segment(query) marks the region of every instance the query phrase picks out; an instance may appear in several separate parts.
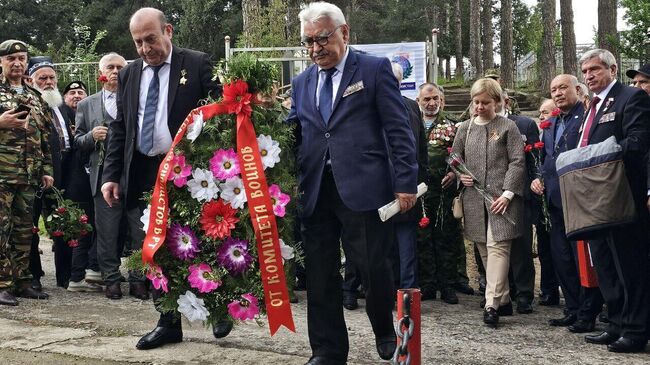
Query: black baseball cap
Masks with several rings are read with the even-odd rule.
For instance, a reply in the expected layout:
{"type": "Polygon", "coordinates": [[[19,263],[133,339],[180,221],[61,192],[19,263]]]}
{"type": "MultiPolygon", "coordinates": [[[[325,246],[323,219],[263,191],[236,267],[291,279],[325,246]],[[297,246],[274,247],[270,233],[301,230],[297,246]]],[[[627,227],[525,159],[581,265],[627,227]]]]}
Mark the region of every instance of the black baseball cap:
{"type": "Polygon", "coordinates": [[[650,78],[650,64],[646,64],[641,66],[638,70],[632,69],[626,71],[626,75],[630,78],[634,78],[639,73],[649,78],[650,78]]]}

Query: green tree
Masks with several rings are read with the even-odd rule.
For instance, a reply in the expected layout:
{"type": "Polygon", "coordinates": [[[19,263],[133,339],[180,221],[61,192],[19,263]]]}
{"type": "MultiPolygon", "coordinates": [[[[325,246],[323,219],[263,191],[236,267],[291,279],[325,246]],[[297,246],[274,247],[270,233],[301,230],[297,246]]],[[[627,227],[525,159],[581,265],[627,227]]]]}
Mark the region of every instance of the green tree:
{"type": "Polygon", "coordinates": [[[636,58],[642,63],[646,63],[650,62],[650,37],[647,33],[650,28],[650,3],[634,0],[621,0],[621,5],[626,8],[626,12],[624,18],[630,26],[629,30],[621,32],[621,50],[626,56],[636,58]]]}

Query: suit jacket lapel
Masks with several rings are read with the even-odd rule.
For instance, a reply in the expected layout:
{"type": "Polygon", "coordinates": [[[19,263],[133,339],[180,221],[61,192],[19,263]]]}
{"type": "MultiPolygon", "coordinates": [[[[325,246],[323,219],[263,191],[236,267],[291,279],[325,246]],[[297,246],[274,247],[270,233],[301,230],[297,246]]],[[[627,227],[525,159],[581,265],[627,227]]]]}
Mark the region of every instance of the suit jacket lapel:
{"type": "MultiPolygon", "coordinates": [[[[133,120],[131,127],[134,133],[137,134],[138,122],[138,115],[139,101],[141,77],[143,70],[143,62],[141,58],[138,58],[133,64],[131,79],[128,84],[123,87],[130,88],[129,93],[129,100],[131,107],[124,105],[123,108],[123,112],[125,120],[133,120]]],[[[123,91],[121,95],[125,95],[123,91]]],[[[126,126],[129,126],[127,122],[126,126]]]]}
{"type": "Polygon", "coordinates": [[[307,84],[307,89],[309,104],[311,108],[311,112],[316,115],[321,124],[321,127],[325,127],[325,123],[316,105],[316,93],[318,81],[318,68],[315,64],[309,72],[306,80],[307,84]]]}
{"type": "Polygon", "coordinates": [[[619,93],[622,84],[618,80],[616,82],[607,95],[603,101],[592,123],[589,133],[588,142],[590,141],[598,124],[598,122],[602,116],[606,111],[611,109],[613,105],[611,104],[615,103],[615,96],[619,93]],[[614,98],[613,102],[608,102],[609,98],[614,98]],[[608,110],[605,110],[606,106],[608,110]]]}
{"type": "MultiPolygon", "coordinates": [[[[352,49],[350,49],[346,62],[339,87],[336,96],[332,111],[332,116],[333,116],[340,101],[344,92],[349,85],[357,69],[357,60],[356,55],[352,49]]],[[[332,122],[333,118],[330,118],[330,123],[332,122]]]]}
{"type": "Polygon", "coordinates": [[[171,109],[173,105],[177,90],[180,80],[180,74],[181,68],[183,61],[184,56],[182,50],[174,46],[172,50],[172,55],[170,73],[169,77],[168,92],[168,113],[171,113],[171,109]]]}

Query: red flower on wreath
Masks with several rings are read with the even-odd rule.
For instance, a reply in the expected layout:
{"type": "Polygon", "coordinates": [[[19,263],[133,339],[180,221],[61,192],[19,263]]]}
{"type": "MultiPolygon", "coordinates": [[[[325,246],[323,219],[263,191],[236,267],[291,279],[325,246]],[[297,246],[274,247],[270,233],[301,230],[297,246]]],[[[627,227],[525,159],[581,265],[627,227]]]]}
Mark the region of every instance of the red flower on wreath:
{"type": "Polygon", "coordinates": [[[524,152],[527,153],[532,151],[533,147],[532,145],[528,144],[526,146],[525,144],[524,152]]]}
{"type": "Polygon", "coordinates": [[[235,224],[240,221],[236,216],[237,210],[232,208],[229,203],[226,204],[221,198],[216,201],[211,201],[203,205],[200,221],[199,221],[202,227],[208,237],[222,239],[231,235],[231,229],[235,229],[235,224]]]}
{"type": "Polygon", "coordinates": [[[547,129],[553,124],[549,121],[544,121],[539,124],[539,128],[543,130],[547,129]]]}
{"type": "Polygon", "coordinates": [[[533,147],[536,149],[540,150],[544,148],[544,142],[543,142],[539,141],[541,142],[536,142],[533,147]]]}
{"type": "Polygon", "coordinates": [[[556,117],[560,115],[561,114],[561,110],[559,108],[555,108],[551,113],[550,116],[552,117],[556,117]]]}
{"type": "Polygon", "coordinates": [[[252,112],[251,102],[252,94],[248,93],[248,86],[246,82],[242,80],[237,80],[224,86],[223,93],[223,103],[227,105],[229,113],[233,113],[238,114],[243,112],[246,116],[250,116],[252,112]]]}

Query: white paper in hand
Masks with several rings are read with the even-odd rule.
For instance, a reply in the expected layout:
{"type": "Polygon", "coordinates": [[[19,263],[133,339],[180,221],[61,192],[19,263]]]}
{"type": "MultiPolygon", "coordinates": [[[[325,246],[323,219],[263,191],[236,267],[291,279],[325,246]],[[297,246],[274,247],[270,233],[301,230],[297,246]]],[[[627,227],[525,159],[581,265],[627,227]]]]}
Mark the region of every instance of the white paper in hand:
{"type": "MultiPolygon", "coordinates": [[[[399,203],[397,199],[396,199],[378,209],[379,216],[383,223],[395,215],[400,212],[400,207],[399,203]]],[[[424,194],[428,190],[428,186],[424,183],[420,183],[417,187],[417,196],[418,198],[424,194]]]]}

